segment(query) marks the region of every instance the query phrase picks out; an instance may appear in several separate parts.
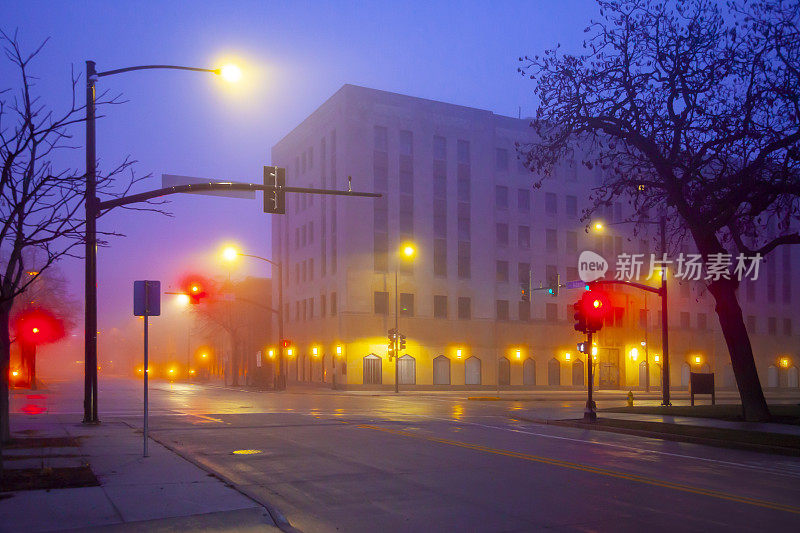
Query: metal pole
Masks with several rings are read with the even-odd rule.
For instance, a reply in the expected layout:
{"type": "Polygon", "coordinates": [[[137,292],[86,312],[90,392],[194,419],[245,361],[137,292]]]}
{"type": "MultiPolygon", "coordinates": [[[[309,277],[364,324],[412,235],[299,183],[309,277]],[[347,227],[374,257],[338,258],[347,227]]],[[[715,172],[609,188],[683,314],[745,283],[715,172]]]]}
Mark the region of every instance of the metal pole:
{"type": "Polygon", "coordinates": [[[97,75],[94,61],[86,61],[86,180],[85,201],[86,223],[85,254],[85,362],[84,423],[98,423],[97,398],[97,315],[96,228],[97,211],[96,198],[96,145],[95,122],[95,86],[97,75]]]}
{"type": "Polygon", "coordinates": [[[595,406],[593,399],[593,369],[591,351],[592,353],[592,333],[590,330],[587,334],[587,343],[589,354],[587,357],[588,364],[587,365],[588,369],[587,374],[587,400],[584,412],[584,421],[592,422],[596,421],[597,418],[595,406]]]}
{"type": "Polygon", "coordinates": [[[286,378],[287,370],[284,366],[284,349],[283,345],[284,329],[284,315],[283,292],[283,286],[282,263],[275,263],[277,270],[279,281],[278,296],[279,300],[278,305],[278,322],[279,336],[278,359],[278,390],[285,390],[287,387],[287,382],[286,378]]]}
{"type": "MultiPolygon", "coordinates": [[[[662,318],[661,329],[662,327],[662,350],[663,354],[662,375],[662,406],[670,406],[670,374],[669,359],[668,336],[668,306],[667,283],[667,268],[663,267],[661,279],[661,290],[660,294],[661,298],[662,318]]],[[[666,253],[666,216],[662,215],[660,219],[661,246],[662,256],[666,253]]]]}
{"type": "MultiPolygon", "coordinates": [[[[144,379],[144,385],[143,436],[143,457],[149,456],[148,449],[148,376],[149,372],[148,341],[148,329],[149,315],[147,314],[149,310],[147,301],[145,305],[144,326],[144,367],[143,371],[144,379]]],[[[145,297],[147,300],[148,289],[146,285],[145,288],[145,297]]]]}
{"type": "Polygon", "coordinates": [[[399,320],[398,315],[399,315],[398,288],[398,266],[396,263],[395,276],[395,331],[393,340],[395,365],[395,393],[399,393],[399,375],[398,360],[399,362],[398,353],[398,340],[399,336],[398,325],[399,320]]]}

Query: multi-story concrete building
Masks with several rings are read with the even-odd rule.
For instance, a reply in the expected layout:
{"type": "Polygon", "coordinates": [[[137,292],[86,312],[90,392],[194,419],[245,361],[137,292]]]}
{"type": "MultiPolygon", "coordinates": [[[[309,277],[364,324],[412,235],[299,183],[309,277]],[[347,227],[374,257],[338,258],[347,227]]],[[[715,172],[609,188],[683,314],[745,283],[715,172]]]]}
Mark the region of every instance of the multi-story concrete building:
{"type": "MultiPolygon", "coordinates": [[[[350,387],[394,386],[396,364],[387,358],[387,331],[395,325],[395,308],[399,309],[399,329],[408,339],[399,362],[400,385],[411,388],[585,387],[587,357],[577,353],[572,306],[583,289],[562,289],[556,298],[535,290],[529,303],[521,298],[521,284],[577,280],[578,255],[584,250],[594,250],[611,261],[620,254],[658,252],[657,226],[647,226],[635,234],[631,225],[613,225],[628,216],[623,198],[603,210],[604,232],[589,232],[581,217],[591,190],[604,179],[599,170],[588,170],[575,161],[565,161],[538,190],[531,187],[534,177],[516,158],[515,144],[532,136],[528,121],[496,115],[492,112],[359,87],[346,84],[272,149],[272,163],[286,168],[289,185],[344,189],[351,178],[353,190],[382,192],[382,199],[288,195],[286,215],[273,218],[273,257],[282,262],[287,337],[293,341],[289,358],[289,380],[324,381],[350,387]],[[417,252],[411,261],[403,260],[400,248],[409,242],[417,252]]],[[[793,324],[792,302],[797,301],[796,257],[785,247],[763,266],[767,276],[745,286],[741,297],[764,386],[797,386],[798,335],[800,324],[793,324]]],[[[596,340],[596,379],[602,388],[659,386],[662,360],[659,296],[624,287],[610,292],[615,312],[596,340]]],[[[674,387],[687,386],[689,371],[715,370],[719,386],[734,387],[726,348],[714,314],[712,299],[700,285],[669,280],[669,307],[671,380],[674,387]]]]}

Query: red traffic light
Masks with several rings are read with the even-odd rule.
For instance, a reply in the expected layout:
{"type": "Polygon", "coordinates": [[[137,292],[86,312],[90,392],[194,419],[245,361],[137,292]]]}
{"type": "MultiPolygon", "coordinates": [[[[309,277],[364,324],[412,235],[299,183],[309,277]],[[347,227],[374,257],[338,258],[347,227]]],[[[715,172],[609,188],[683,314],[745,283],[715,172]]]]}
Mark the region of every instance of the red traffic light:
{"type": "Polygon", "coordinates": [[[287,339],[285,339],[281,341],[281,346],[285,348],[290,346],[291,345],[291,341],[287,339]]]}
{"type": "Polygon", "coordinates": [[[179,285],[182,293],[188,296],[191,304],[199,304],[205,298],[209,296],[210,284],[208,280],[201,276],[197,275],[188,275],[182,279],[179,285]]]}
{"type": "Polygon", "coordinates": [[[47,310],[36,308],[21,311],[14,319],[13,329],[20,340],[27,343],[39,345],[55,342],[64,337],[65,333],[63,321],[47,310]]]}
{"type": "Polygon", "coordinates": [[[581,300],[581,312],[585,321],[586,331],[599,331],[603,326],[605,319],[611,311],[611,307],[608,295],[604,292],[597,290],[590,290],[583,293],[581,300]]]}

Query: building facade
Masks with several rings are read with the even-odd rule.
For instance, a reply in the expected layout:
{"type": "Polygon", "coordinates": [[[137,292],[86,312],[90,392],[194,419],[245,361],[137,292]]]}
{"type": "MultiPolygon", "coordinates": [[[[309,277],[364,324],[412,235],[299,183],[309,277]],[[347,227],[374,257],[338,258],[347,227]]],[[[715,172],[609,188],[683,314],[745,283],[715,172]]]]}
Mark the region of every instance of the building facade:
{"type": "MultiPolygon", "coordinates": [[[[366,191],[383,193],[380,199],[288,194],[285,215],[273,217],[272,236],[273,256],[283,264],[284,310],[290,380],[334,383],[339,387],[393,388],[396,371],[403,388],[585,388],[587,356],[576,352],[576,343],[583,340],[573,329],[573,305],[583,290],[561,288],[557,297],[535,289],[553,282],[578,281],[578,255],[592,249],[612,263],[619,254],[658,252],[658,225],[635,228],[621,222],[629,216],[627,201],[614,202],[600,213],[605,228],[595,233],[581,218],[592,188],[602,183],[602,171],[585,169],[577,160],[565,161],[537,190],[531,187],[534,177],[517,158],[516,144],[531,139],[529,121],[496,115],[492,112],[359,87],[345,85],[272,148],[272,164],[286,167],[288,185],[366,191]],[[396,365],[387,356],[387,331],[395,326],[395,310],[400,331],[408,341],[396,365]],[[528,302],[521,299],[521,287],[530,281],[534,289],[528,302]],[[409,261],[400,251],[408,244],[416,253],[409,261]]],[[[742,285],[741,300],[764,386],[797,387],[800,324],[793,323],[792,303],[797,295],[797,254],[786,246],[762,266],[762,278],[742,285]]],[[[659,296],[627,287],[609,291],[614,311],[595,340],[595,380],[602,389],[658,387],[661,382],[661,306],[659,296]]],[[[735,387],[727,352],[714,312],[713,299],[698,283],[668,279],[671,383],[676,389],[688,385],[689,371],[715,371],[718,387],[735,387]]],[[[690,248],[676,243],[670,253],[690,253],[690,248]]]]}

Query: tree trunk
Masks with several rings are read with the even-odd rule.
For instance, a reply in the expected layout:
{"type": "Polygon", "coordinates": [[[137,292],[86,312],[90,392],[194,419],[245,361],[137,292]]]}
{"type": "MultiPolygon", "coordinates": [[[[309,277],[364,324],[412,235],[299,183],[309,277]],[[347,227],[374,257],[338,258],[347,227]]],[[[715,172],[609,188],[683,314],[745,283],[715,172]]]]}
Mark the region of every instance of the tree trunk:
{"type": "Polygon", "coordinates": [[[720,279],[709,284],[709,290],[714,297],[716,302],[715,308],[728,349],[742,404],[744,418],[748,421],[766,421],[770,419],[770,415],[760,382],[748,333],[745,326],[742,313],[735,291],[738,281],[720,279]]]}
{"type": "Polygon", "coordinates": [[[239,386],[239,349],[238,341],[234,338],[232,342],[231,372],[232,378],[232,386],[239,386]]]}
{"type": "Polygon", "coordinates": [[[10,439],[9,412],[9,397],[10,353],[10,339],[9,322],[11,306],[10,303],[6,304],[0,305],[0,440],[7,443],[10,439]]]}

